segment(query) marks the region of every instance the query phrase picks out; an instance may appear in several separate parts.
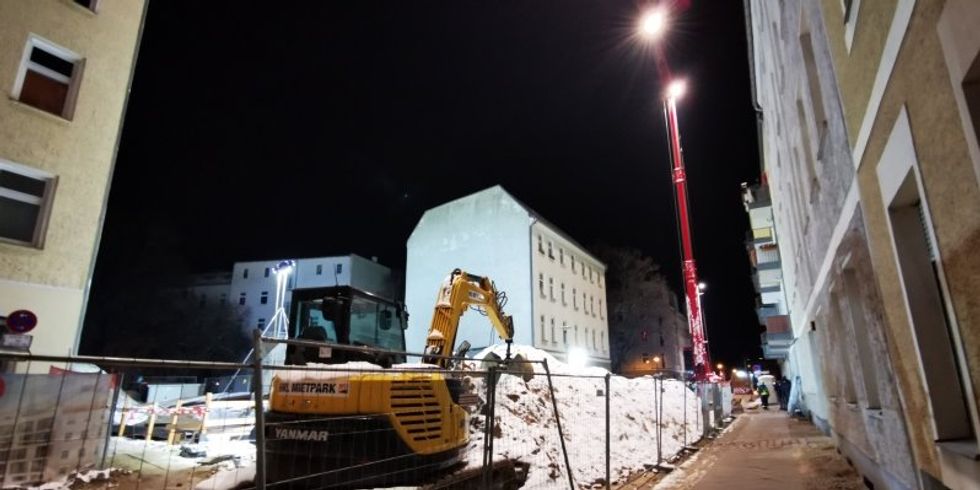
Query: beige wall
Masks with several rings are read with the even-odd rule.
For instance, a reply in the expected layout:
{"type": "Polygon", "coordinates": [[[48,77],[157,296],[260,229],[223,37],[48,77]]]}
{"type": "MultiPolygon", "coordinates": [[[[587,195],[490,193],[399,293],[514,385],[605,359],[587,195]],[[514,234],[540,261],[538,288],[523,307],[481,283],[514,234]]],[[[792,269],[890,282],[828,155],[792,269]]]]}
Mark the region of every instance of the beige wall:
{"type": "Polygon", "coordinates": [[[532,293],[535,331],[534,339],[537,347],[558,353],[565,353],[568,347],[578,347],[585,348],[596,364],[609,365],[607,304],[605,290],[605,267],[576,245],[570,242],[541,222],[532,225],[532,273],[534,288],[532,293]],[[594,298],[594,316],[583,303],[583,293],[589,298],[594,298]],[[544,275],[544,298],[540,293],[538,285],[539,273],[544,275]],[[563,322],[568,328],[568,346],[563,343],[562,328],[563,322]],[[582,276],[583,265],[594,270],[594,279],[590,280],[588,271],[582,276]],[[541,338],[541,315],[545,317],[545,337],[541,338]],[[538,243],[539,234],[543,243],[544,253],[539,252],[538,243]],[[561,299],[561,284],[565,286],[565,302],[561,299]],[[555,336],[551,334],[551,319],[555,320],[555,336]],[[549,280],[553,281],[554,300],[551,296],[549,280]],[[593,349],[592,331],[596,332],[596,345],[593,349]],[[548,246],[551,242],[553,259],[548,256],[548,246]],[[573,273],[571,258],[575,257],[575,268],[573,273]],[[577,326],[578,342],[574,341],[577,326]],[[574,289],[577,298],[571,297],[574,289]]]}
{"type": "Polygon", "coordinates": [[[39,318],[34,353],[64,354],[73,347],[80,321],[79,315],[101,225],[103,208],[111,173],[136,48],[141,29],[145,0],[100,0],[98,13],[93,13],[68,0],[6,0],[0,3],[0,86],[6,95],[0,101],[0,158],[45,171],[58,177],[58,181],[43,249],[0,243],[0,279],[6,280],[0,288],[0,311],[32,306],[39,318]],[[78,54],[85,60],[73,118],[69,121],[15,101],[11,95],[28,36],[33,33],[78,54]]]}
{"type": "Polygon", "coordinates": [[[889,28],[896,10],[897,0],[862,0],[856,13],[856,27],[851,48],[848,52],[845,40],[845,27],[841,0],[821,0],[822,11],[830,49],[833,58],[842,101],[848,136],[852,146],[856,140],[871,96],[878,65],[883,53],[889,28]]]}
{"type": "MultiPolygon", "coordinates": [[[[965,355],[967,382],[972,388],[974,410],[978,402],[980,354],[980,253],[980,194],[955,91],[960,82],[950,80],[950,72],[945,62],[937,26],[945,2],[941,0],[918,0],[872,126],[858,175],[862,207],[865,215],[874,270],[885,307],[889,351],[902,397],[907,426],[918,466],[952,488],[968,488],[980,479],[980,467],[977,462],[939,449],[930,423],[931,414],[916,343],[909,320],[905,296],[897,263],[876,167],[882,159],[884,148],[903,108],[907,111],[914,147],[914,156],[932,220],[955,323],[965,355]]],[[[848,111],[863,111],[855,101],[845,97],[848,111]]],[[[825,9],[829,10],[835,2],[826,0],[825,9]]],[[[864,1],[861,9],[876,3],[864,1]]],[[[875,24],[869,27],[876,31],[880,28],[875,24]]],[[[847,71],[839,63],[838,70],[847,71]]]]}

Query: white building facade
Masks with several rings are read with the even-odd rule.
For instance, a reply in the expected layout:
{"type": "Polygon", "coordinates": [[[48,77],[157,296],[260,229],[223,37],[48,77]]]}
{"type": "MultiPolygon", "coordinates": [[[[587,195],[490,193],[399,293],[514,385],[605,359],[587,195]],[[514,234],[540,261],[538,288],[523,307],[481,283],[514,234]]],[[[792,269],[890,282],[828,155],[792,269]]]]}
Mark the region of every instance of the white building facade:
{"type": "MultiPolygon", "coordinates": [[[[272,318],[275,312],[276,279],[275,268],[283,259],[274,260],[235,262],[230,274],[207,274],[197,276],[190,289],[192,294],[202,302],[202,306],[229,303],[243,309],[242,327],[247,330],[264,328],[272,318]]],[[[293,290],[341,286],[349,286],[394,301],[399,299],[400,282],[391,269],[375,261],[352,254],[351,255],[297,259],[295,268],[289,278],[284,306],[288,315],[293,290]]]]}
{"type": "MultiPolygon", "coordinates": [[[[516,199],[499,185],[427,210],[408,240],[405,298],[410,317],[407,339],[408,350],[422,349],[430,325],[439,285],[453,269],[458,268],[473,274],[489,277],[507,297],[505,312],[513,317],[515,328],[515,343],[532,345],[565,360],[569,351],[579,349],[588,356],[590,364],[609,367],[607,307],[605,289],[605,266],[573,239],[516,199]]],[[[500,342],[487,320],[478,314],[470,313],[462,317],[457,343],[467,340],[475,350],[500,342]]]]}

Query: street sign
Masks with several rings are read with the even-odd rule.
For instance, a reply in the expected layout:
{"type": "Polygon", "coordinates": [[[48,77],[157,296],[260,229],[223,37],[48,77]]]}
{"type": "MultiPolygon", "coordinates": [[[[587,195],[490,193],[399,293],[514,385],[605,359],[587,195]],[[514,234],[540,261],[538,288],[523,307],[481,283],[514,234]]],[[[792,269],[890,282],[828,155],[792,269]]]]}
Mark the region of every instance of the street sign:
{"type": "Polygon", "coordinates": [[[36,315],[32,312],[28,310],[16,310],[8,315],[6,319],[6,326],[11,332],[18,333],[25,333],[29,332],[35,328],[38,320],[36,315]]]}
{"type": "Polygon", "coordinates": [[[0,348],[21,351],[29,351],[33,339],[32,335],[26,334],[8,334],[0,334],[0,348]]]}

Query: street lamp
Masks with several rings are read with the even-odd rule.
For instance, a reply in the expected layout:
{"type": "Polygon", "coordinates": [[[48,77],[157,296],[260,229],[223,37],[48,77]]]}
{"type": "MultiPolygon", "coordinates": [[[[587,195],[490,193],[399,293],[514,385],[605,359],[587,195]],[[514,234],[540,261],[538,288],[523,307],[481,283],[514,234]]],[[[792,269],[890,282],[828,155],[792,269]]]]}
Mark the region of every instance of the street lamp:
{"type": "Polygon", "coordinates": [[[686,90],[686,84],[684,80],[679,79],[673,81],[668,85],[667,90],[667,98],[674,102],[685,94],[686,90]]]}
{"type": "Polygon", "coordinates": [[[641,18],[639,26],[639,30],[641,37],[652,40],[661,37],[666,27],[666,12],[661,8],[653,8],[645,13],[641,18]]]}

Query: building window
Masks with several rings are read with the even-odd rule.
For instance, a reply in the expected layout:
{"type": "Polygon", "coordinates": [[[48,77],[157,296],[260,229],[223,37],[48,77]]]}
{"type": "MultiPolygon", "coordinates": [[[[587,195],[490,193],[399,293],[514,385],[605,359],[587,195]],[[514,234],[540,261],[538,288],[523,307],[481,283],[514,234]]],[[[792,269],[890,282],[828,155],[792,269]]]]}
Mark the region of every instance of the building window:
{"type": "Polygon", "coordinates": [[[887,208],[895,253],[899,266],[907,306],[925,379],[925,390],[930,399],[937,440],[944,441],[972,439],[974,435],[964,387],[969,384],[969,376],[958,368],[962,365],[953,324],[954,314],[946,308],[947,303],[940,279],[941,271],[930,218],[923,203],[914,171],[910,168],[887,208]]]}
{"type": "Polygon", "coordinates": [[[592,349],[593,351],[597,351],[596,335],[596,331],[594,330],[593,329],[591,338],[592,342],[592,349]]]}
{"type": "Polygon", "coordinates": [[[261,292],[260,300],[260,304],[267,304],[268,302],[268,297],[269,293],[266,291],[262,291],[264,292],[261,292]]]}
{"type": "Polygon", "coordinates": [[[244,292],[240,293],[239,304],[240,305],[245,305],[246,303],[246,294],[247,293],[244,292]]]}
{"type": "Polygon", "coordinates": [[[28,167],[0,159],[0,240],[41,248],[43,247],[52,202],[57,178],[49,174],[28,167]]]}
{"type": "Polygon", "coordinates": [[[322,275],[323,269],[323,265],[321,264],[317,264],[315,270],[315,274],[318,275],[322,275]]]}
{"type": "Polygon", "coordinates": [[[19,72],[15,82],[13,96],[20,102],[69,120],[72,119],[81,76],[83,60],[80,56],[66,49],[32,34],[27,40],[19,72]]]}
{"type": "Polygon", "coordinates": [[[604,319],[603,308],[602,300],[600,298],[598,302],[599,306],[598,311],[600,320],[601,319],[604,319]]]}
{"type": "Polygon", "coordinates": [[[602,350],[602,352],[606,352],[606,335],[605,331],[604,331],[600,333],[600,346],[602,350]]]}
{"type": "Polygon", "coordinates": [[[590,296],[590,313],[593,317],[597,316],[595,315],[595,311],[594,304],[595,306],[594,300],[594,296],[590,296]]]}
{"type": "Polygon", "coordinates": [[[547,342],[546,329],[546,325],[545,316],[541,314],[540,318],[541,340],[542,345],[543,343],[547,342]]]}
{"type": "Polygon", "coordinates": [[[568,344],[568,331],[567,327],[568,326],[563,323],[562,330],[563,335],[562,336],[563,341],[563,345],[567,346],[568,344]]]}
{"type": "Polygon", "coordinates": [[[551,338],[552,343],[557,343],[556,336],[555,322],[554,318],[551,318],[550,321],[551,338]]]}
{"type": "Polygon", "coordinates": [[[249,276],[249,270],[250,269],[246,268],[244,269],[243,270],[243,279],[247,279],[249,276]]]}
{"type": "Polygon", "coordinates": [[[559,259],[560,265],[564,266],[564,253],[563,248],[560,248],[559,246],[559,259]]]}
{"type": "Polygon", "coordinates": [[[583,263],[581,267],[582,275],[583,279],[587,278],[586,277],[586,265],[583,263]]]}
{"type": "Polygon", "coordinates": [[[577,297],[577,292],[576,288],[573,288],[572,291],[573,303],[573,307],[576,312],[578,310],[577,297]]]}
{"type": "Polygon", "coordinates": [[[544,254],[545,250],[544,251],[543,240],[541,234],[537,234],[538,249],[539,253],[544,254]]]}
{"type": "Polygon", "coordinates": [[[856,25],[860,7],[860,0],[841,0],[841,2],[843,13],[843,20],[845,27],[845,43],[848,53],[852,47],[856,25]]]}
{"type": "Polygon", "coordinates": [[[555,300],[554,288],[553,285],[554,281],[552,277],[548,277],[549,292],[549,296],[552,302],[553,301],[555,300]]]}
{"type": "Polygon", "coordinates": [[[264,318],[260,318],[257,320],[257,324],[256,328],[260,329],[260,330],[264,328],[265,324],[265,320],[264,318]]]}
{"type": "Polygon", "coordinates": [[[857,349],[857,355],[862,374],[867,408],[877,409],[881,407],[880,397],[878,387],[878,372],[874,362],[876,358],[871,348],[870,329],[865,316],[864,302],[862,298],[862,286],[855,269],[843,269],[843,299],[842,303],[845,322],[849,327],[849,333],[853,333],[853,344],[857,349]]]}
{"type": "Polygon", "coordinates": [[[593,270],[590,266],[589,271],[589,279],[590,283],[594,283],[594,268],[593,270]]]}
{"type": "Polygon", "coordinates": [[[586,314],[588,313],[587,308],[587,295],[583,290],[583,305],[582,307],[584,311],[586,314]]]}
{"type": "Polygon", "coordinates": [[[579,331],[577,324],[575,327],[574,325],[574,345],[579,345],[579,339],[578,335],[579,331]]]}
{"type": "Polygon", "coordinates": [[[264,269],[264,277],[268,278],[270,275],[270,269],[271,268],[267,267],[265,268],[264,269]]]}
{"type": "Polygon", "coordinates": [[[93,12],[93,13],[97,12],[99,0],[72,0],[77,4],[93,12]]]}
{"type": "Polygon", "coordinates": [[[977,140],[980,141],[980,54],[974,58],[962,84],[967,109],[971,119],[974,133],[977,140]]]}
{"type": "Polygon", "coordinates": [[[599,287],[602,288],[603,286],[603,275],[598,273],[597,274],[597,282],[599,287]]]}
{"type": "Polygon", "coordinates": [[[548,257],[552,259],[554,259],[555,258],[553,252],[553,244],[550,240],[548,243],[548,257]]]}
{"type": "Polygon", "coordinates": [[[571,267],[572,273],[575,273],[576,265],[576,261],[574,255],[570,254],[571,267]]]}
{"type": "Polygon", "coordinates": [[[543,299],[545,297],[544,278],[543,273],[539,273],[539,289],[540,295],[543,299]]]}
{"type": "Polygon", "coordinates": [[[342,273],[343,269],[343,264],[338,263],[338,264],[335,265],[335,274],[337,274],[338,275],[342,273]]]}
{"type": "Polygon", "coordinates": [[[567,304],[566,299],[565,288],[565,284],[561,283],[560,287],[561,293],[561,301],[563,306],[567,304]]]}

